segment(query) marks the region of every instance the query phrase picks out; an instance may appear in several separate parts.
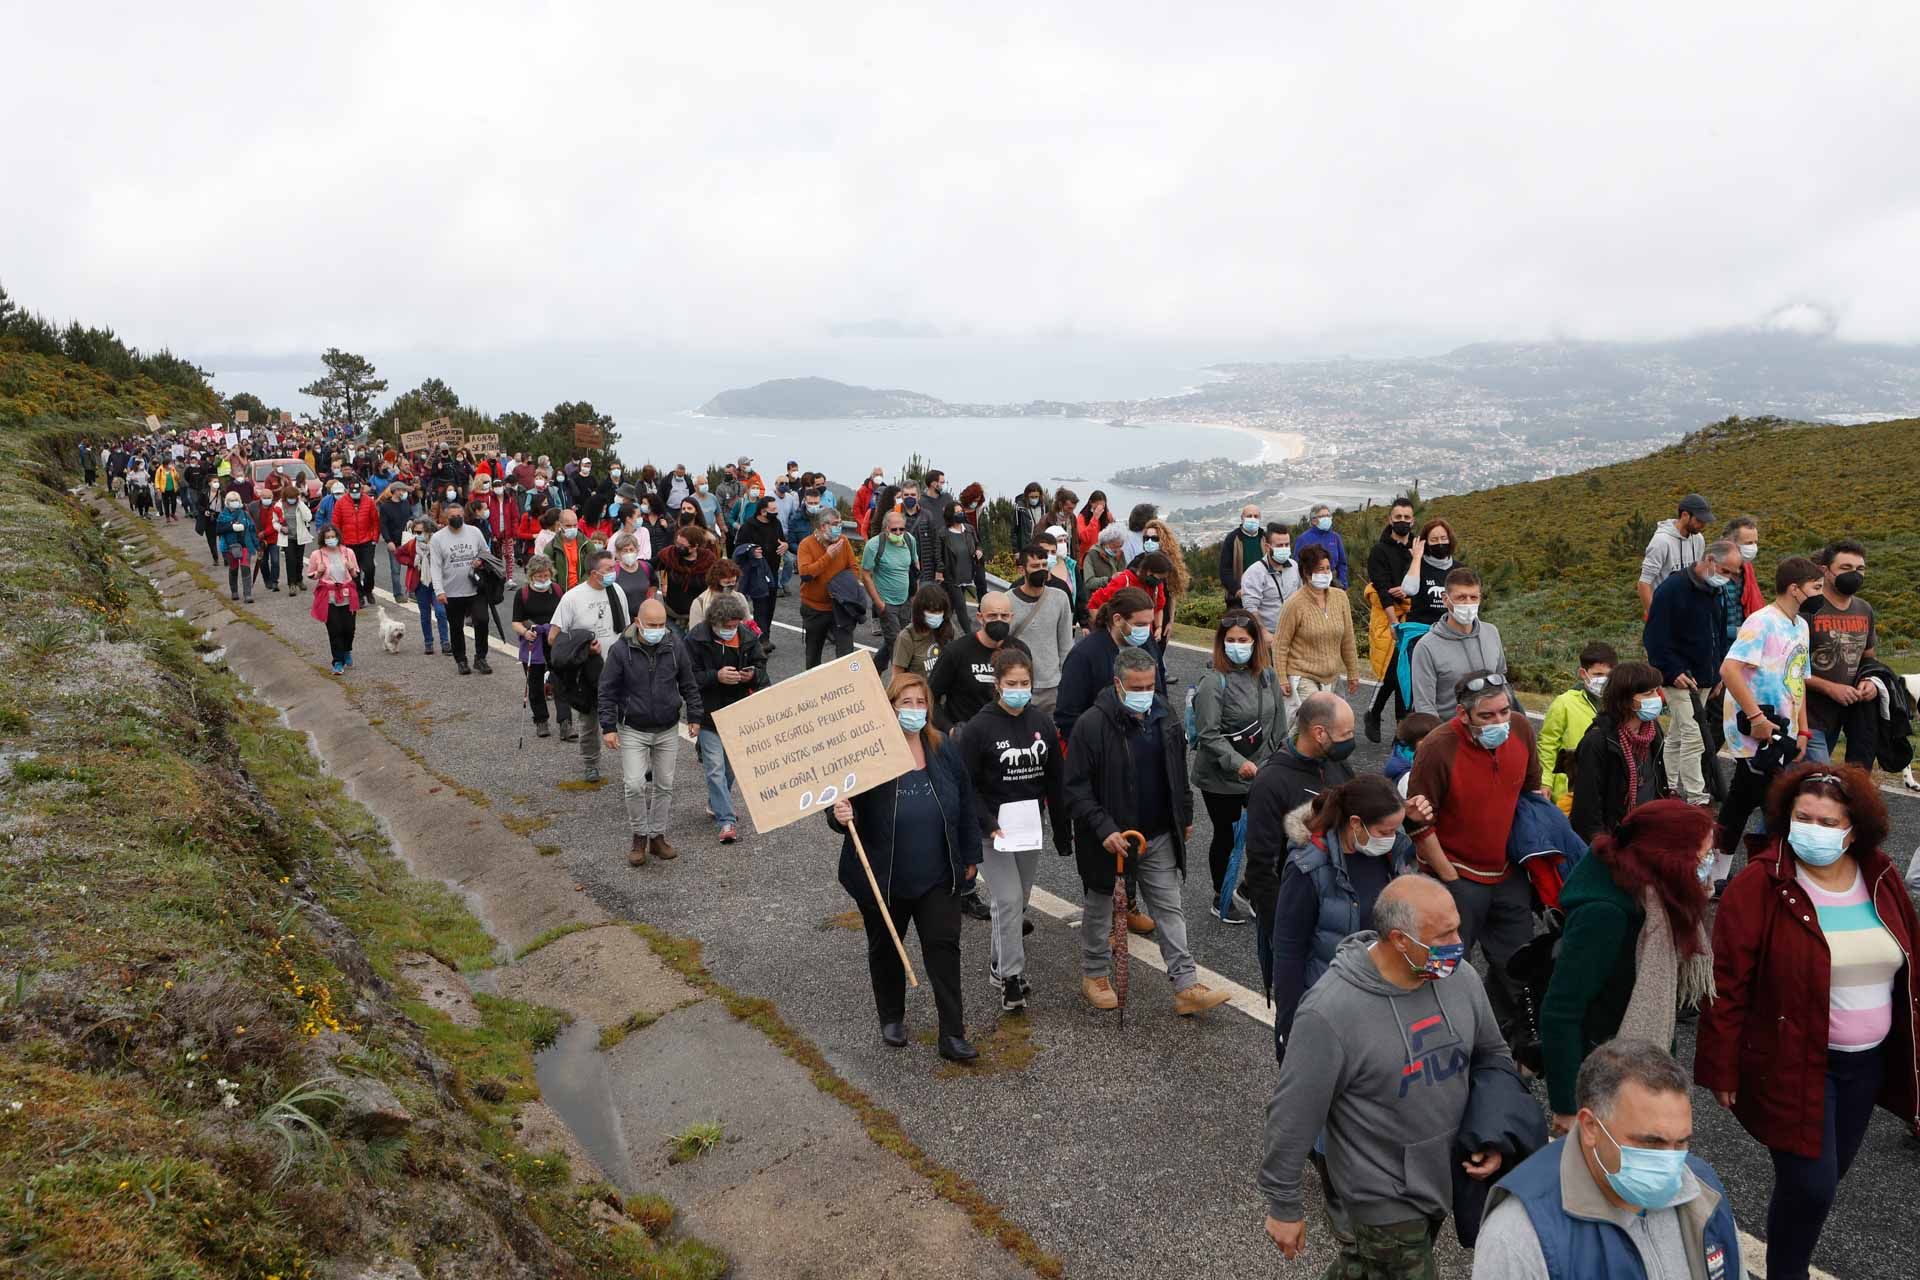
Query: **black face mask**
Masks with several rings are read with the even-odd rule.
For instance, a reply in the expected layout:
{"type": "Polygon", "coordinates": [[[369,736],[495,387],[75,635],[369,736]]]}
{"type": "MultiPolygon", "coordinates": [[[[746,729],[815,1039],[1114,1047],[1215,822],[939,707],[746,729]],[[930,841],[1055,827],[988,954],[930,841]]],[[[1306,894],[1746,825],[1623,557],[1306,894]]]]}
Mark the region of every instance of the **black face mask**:
{"type": "Polygon", "coordinates": [[[1005,642],[1011,631],[1011,624],[1003,620],[996,620],[985,623],[983,629],[988,639],[997,644],[1005,642]]]}
{"type": "Polygon", "coordinates": [[[1445,559],[1450,557],[1452,552],[1452,545],[1444,544],[1429,544],[1426,549],[1426,554],[1437,559],[1445,559]]]}
{"type": "Polygon", "coordinates": [[[1406,537],[1410,535],[1413,527],[1411,523],[1394,522],[1390,527],[1393,534],[1398,537],[1406,537]]]}
{"type": "Polygon", "coordinates": [[[456,515],[449,517],[448,522],[449,527],[457,530],[463,527],[465,521],[463,516],[456,515]]]}
{"type": "Polygon", "coordinates": [[[1025,576],[1025,582],[1027,586],[1037,589],[1044,587],[1047,582],[1048,574],[1045,569],[1028,572],[1025,576]]]}
{"type": "Polygon", "coordinates": [[[1356,747],[1356,739],[1350,738],[1342,741],[1334,741],[1329,743],[1324,752],[1324,758],[1332,762],[1339,762],[1345,760],[1352,755],[1356,747]]]}
{"type": "Polygon", "coordinates": [[[1851,596],[1858,593],[1864,584],[1864,573],[1856,570],[1840,573],[1834,577],[1833,582],[1835,590],[1842,594],[1851,596]]]}
{"type": "Polygon", "coordinates": [[[1159,585],[1159,580],[1153,577],[1141,576],[1138,580],[1141,588],[1150,593],[1154,591],[1159,585]]]}

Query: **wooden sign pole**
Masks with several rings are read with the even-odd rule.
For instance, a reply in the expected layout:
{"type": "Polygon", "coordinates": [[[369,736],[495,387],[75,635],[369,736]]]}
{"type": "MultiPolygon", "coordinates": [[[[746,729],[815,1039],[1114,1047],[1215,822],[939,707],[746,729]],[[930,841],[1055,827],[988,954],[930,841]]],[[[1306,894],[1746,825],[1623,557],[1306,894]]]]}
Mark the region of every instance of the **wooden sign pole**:
{"type": "Polygon", "coordinates": [[[901,962],[909,985],[915,988],[919,986],[915,973],[896,927],[887,908],[885,899],[881,893],[855,824],[849,821],[847,828],[876,904],[901,962]]]}

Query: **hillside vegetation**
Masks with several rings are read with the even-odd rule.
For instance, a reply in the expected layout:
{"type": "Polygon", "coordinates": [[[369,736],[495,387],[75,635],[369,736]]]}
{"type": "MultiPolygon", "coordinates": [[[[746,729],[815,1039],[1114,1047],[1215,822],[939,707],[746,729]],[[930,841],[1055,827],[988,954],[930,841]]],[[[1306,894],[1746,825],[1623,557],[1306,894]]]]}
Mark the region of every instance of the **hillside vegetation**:
{"type": "MultiPolygon", "coordinates": [[[[1742,513],[1758,520],[1762,542],[1757,569],[1769,595],[1774,567],[1785,556],[1813,553],[1830,540],[1850,536],[1868,547],[1868,583],[1863,595],[1879,613],[1881,655],[1897,662],[1920,651],[1920,419],[1847,427],[1764,419],[1727,419],[1643,458],[1564,476],[1419,502],[1419,518],[1445,517],[1454,525],[1459,556],[1488,578],[1486,617],[1500,625],[1513,673],[1524,688],[1550,692],[1567,686],[1579,648],[1590,639],[1608,639],[1624,654],[1640,654],[1640,611],[1634,587],[1642,554],[1656,522],[1673,515],[1679,499],[1692,491],[1706,496],[1720,522],[1742,513]]],[[[1378,508],[1336,515],[1355,575],[1351,594],[1363,638],[1367,619],[1361,595],[1365,557],[1384,524],[1386,511],[1378,508]]],[[[1201,582],[1182,620],[1211,626],[1218,615],[1217,544],[1188,549],[1188,564],[1201,582]]]]}
{"type": "Polygon", "coordinates": [[[147,414],[180,422],[205,422],[219,411],[219,398],[204,383],[162,382],[140,372],[120,374],[101,367],[29,349],[19,338],[0,336],[0,426],[14,426],[45,418],[142,420],[147,414]]]}

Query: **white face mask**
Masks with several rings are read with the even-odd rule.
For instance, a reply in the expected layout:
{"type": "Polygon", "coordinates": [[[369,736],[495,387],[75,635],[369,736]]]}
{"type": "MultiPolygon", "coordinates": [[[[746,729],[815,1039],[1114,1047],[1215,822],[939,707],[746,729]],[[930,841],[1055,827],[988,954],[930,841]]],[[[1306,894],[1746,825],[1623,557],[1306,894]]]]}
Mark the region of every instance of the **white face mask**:
{"type": "Polygon", "coordinates": [[[1608,675],[1596,675],[1588,678],[1585,682],[1586,689],[1593,697],[1597,698],[1603,695],[1608,682],[1608,675]]]}
{"type": "Polygon", "coordinates": [[[1757,543],[1741,544],[1739,550],[1743,560],[1750,562],[1756,559],[1759,548],[1757,543]]]}
{"type": "Polygon", "coordinates": [[[1478,603],[1455,604],[1450,607],[1450,613],[1453,619],[1460,625],[1464,627],[1473,625],[1477,620],[1480,607],[1478,603]]]}
{"type": "Polygon", "coordinates": [[[1322,571],[1311,574],[1311,585],[1317,589],[1327,589],[1333,581],[1333,574],[1329,571],[1322,571]]]}
{"type": "Polygon", "coordinates": [[[622,567],[630,571],[634,569],[639,565],[640,557],[634,553],[628,553],[620,556],[619,561],[622,567]]]}
{"type": "Polygon", "coordinates": [[[1397,841],[1397,833],[1390,833],[1382,837],[1366,832],[1363,839],[1354,845],[1355,849],[1374,856],[1384,856],[1392,853],[1397,841]]]}

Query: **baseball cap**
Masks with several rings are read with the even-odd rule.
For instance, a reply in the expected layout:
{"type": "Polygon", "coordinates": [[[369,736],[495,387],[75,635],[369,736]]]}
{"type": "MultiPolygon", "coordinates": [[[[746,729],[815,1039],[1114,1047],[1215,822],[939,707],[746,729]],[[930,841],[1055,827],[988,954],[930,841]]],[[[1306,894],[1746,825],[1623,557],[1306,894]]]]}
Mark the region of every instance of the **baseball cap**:
{"type": "Polygon", "coordinates": [[[1702,495],[1695,493],[1686,495],[1678,505],[1678,510],[1690,515],[1710,525],[1714,520],[1709,503],[1702,495]]]}

